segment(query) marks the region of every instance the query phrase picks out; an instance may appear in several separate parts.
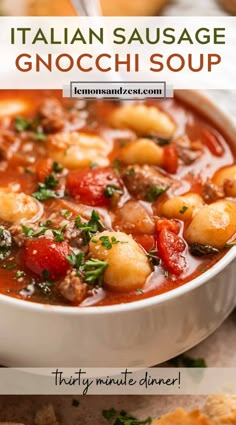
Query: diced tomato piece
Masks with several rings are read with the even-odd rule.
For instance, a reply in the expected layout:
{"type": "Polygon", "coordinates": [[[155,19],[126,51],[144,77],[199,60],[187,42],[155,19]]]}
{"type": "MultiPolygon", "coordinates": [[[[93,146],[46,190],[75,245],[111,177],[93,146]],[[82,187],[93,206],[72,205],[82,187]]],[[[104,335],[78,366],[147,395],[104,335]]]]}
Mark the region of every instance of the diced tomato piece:
{"type": "Polygon", "coordinates": [[[165,170],[169,173],[174,174],[177,172],[178,166],[178,155],[177,150],[175,145],[171,144],[172,145],[165,146],[163,147],[164,151],[164,166],[165,170]]]}
{"type": "Polygon", "coordinates": [[[152,235],[133,235],[134,240],[140,244],[147,252],[151,250],[152,249],[156,249],[156,238],[152,235]]]}
{"type": "Polygon", "coordinates": [[[49,176],[52,171],[53,165],[53,160],[50,158],[43,158],[38,161],[36,167],[36,172],[38,181],[42,182],[46,181],[44,180],[49,176]]]}
{"type": "Polygon", "coordinates": [[[85,204],[93,206],[108,206],[112,199],[112,193],[119,193],[122,189],[121,182],[115,174],[112,169],[108,168],[99,168],[97,169],[89,169],[78,171],[74,173],[69,174],[66,187],[70,194],[76,199],[85,204]]]}
{"type": "Polygon", "coordinates": [[[48,273],[48,280],[63,277],[71,266],[69,262],[66,257],[70,252],[69,244],[65,241],[61,242],[55,242],[52,238],[41,237],[36,239],[27,239],[25,245],[23,255],[23,260],[27,268],[37,275],[42,276],[45,269],[48,273]]]}
{"type": "Polygon", "coordinates": [[[219,157],[223,156],[224,152],[224,149],[218,137],[209,130],[205,128],[203,128],[202,131],[203,143],[205,143],[208,148],[213,155],[219,157]]]}
{"type": "Polygon", "coordinates": [[[185,244],[182,238],[170,231],[166,227],[159,232],[158,238],[158,256],[162,259],[163,265],[169,272],[178,276],[182,274],[185,269],[187,265],[186,259],[183,253],[185,249],[185,244]]]}
{"type": "Polygon", "coordinates": [[[157,232],[159,232],[164,229],[166,229],[176,234],[178,234],[180,230],[180,224],[177,220],[158,217],[156,220],[156,228],[157,232]]]}

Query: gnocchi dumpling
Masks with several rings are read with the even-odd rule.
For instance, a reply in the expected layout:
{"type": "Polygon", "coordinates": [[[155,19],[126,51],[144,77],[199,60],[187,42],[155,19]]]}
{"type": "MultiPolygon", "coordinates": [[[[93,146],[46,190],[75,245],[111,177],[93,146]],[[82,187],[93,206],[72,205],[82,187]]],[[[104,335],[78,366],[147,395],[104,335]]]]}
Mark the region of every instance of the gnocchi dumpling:
{"type": "Polygon", "coordinates": [[[114,111],[111,117],[111,123],[114,127],[123,128],[129,128],[140,134],[145,134],[154,132],[160,136],[168,138],[173,136],[176,126],[172,119],[164,112],[161,111],[155,107],[149,106],[142,104],[131,104],[129,105],[121,106],[114,111]]]}
{"type": "Polygon", "coordinates": [[[212,179],[213,183],[224,188],[224,191],[226,195],[232,197],[236,197],[236,165],[235,165],[223,168],[216,172],[212,179]]]}
{"type": "Polygon", "coordinates": [[[105,285],[115,291],[131,291],[143,287],[152,270],[147,257],[142,249],[132,237],[122,232],[105,231],[98,234],[90,241],[89,250],[91,257],[108,262],[109,264],[104,274],[104,281],[105,285]],[[103,242],[104,238],[110,240],[112,248],[108,249],[103,242]],[[113,239],[115,243],[111,243],[113,239]]]}
{"type": "Polygon", "coordinates": [[[30,196],[23,193],[16,193],[4,188],[0,188],[0,220],[2,220],[10,223],[14,223],[32,221],[39,219],[42,214],[42,206],[35,199],[30,196]]]}
{"type": "Polygon", "coordinates": [[[232,238],[236,232],[236,204],[232,202],[222,200],[202,207],[194,216],[185,233],[185,238],[189,244],[196,243],[204,245],[210,245],[218,249],[223,249],[228,240],[232,238]]]}
{"type": "Polygon", "coordinates": [[[189,193],[184,195],[171,198],[167,200],[161,205],[160,210],[161,214],[168,218],[174,218],[179,219],[185,221],[189,220],[198,209],[204,205],[203,199],[200,195],[193,193],[189,193]]]}
{"type": "Polygon", "coordinates": [[[58,133],[48,137],[47,146],[49,154],[53,160],[57,161],[65,167],[71,169],[77,169],[75,168],[90,166],[91,163],[96,162],[100,166],[106,166],[110,163],[107,157],[112,148],[112,146],[105,140],[98,136],[81,132],[64,132],[62,133],[58,133]]]}
{"type": "Polygon", "coordinates": [[[164,156],[163,149],[154,142],[148,139],[142,138],[135,141],[129,143],[121,149],[120,154],[120,158],[123,163],[128,164],[146,164],[159,166],[163,166],[163,158],[164,156]]]}

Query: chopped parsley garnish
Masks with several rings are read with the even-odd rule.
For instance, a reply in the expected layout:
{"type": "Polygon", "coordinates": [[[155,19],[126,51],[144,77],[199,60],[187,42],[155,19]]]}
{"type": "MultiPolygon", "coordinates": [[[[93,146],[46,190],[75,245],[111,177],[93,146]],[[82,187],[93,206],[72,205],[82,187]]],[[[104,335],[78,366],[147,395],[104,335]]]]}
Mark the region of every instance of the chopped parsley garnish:
{"type": "Polygon", "coordinates": [[[164,272],[164,277],[167,278],[169,277],[169,271],[165,269],[164,272]]]}
{"type": "Polygon", "coordinates": [[[34,137],[36,140],[43,141],[47,138],[46,134],[44,133],[43,132],[41,129],[36,129],[35,134],[34,132],[34,137]]]}
{"type": "Polygon", "coordinates": [[[115,172],[118,174],[120,173],[121,164],[120,160],[116,158],[113,162],[112,166],[115,172]]]}
{"type": "Polygon", "coordinates": [[[90,220],[86,223],[82,223],[81,219],[78,215],[75,220],[75,221],[77,228],[81,230],[83,232],[84,238],[85,243],[88,243],[93,236],[98,232],[104,230],[105,228],[97,211],[93,210],[91,216],[90,220]]]}
{"type": "Polygon", "coordinates": [[[14,263],[10,263],[8,264],[1,265],[3,266],[1,267],[7,270],[12,270],[16,268],[18,266],[14,263]]]}
{"type": "Polygon", "coordinates": [[[61,213],[62,216],[66,218],[70,218],[72,215],[72,214],[69,210],[65,209],[61,209],[60,213],[61,213]]]}
{"type": "Polygon", "coordinates": [[[135,174],[135,170],[132,166],[132,168],[128,169],[126,174],[130,176],[134,175],[135,174]]]}
{"type": "Polygon", "coordinates": [[[43,228],[39,231],[36,231],[28,226],[22,225],[22,229],[25,235],[30,238],[36,238],[45,234],[45,233],[48,229],[48,227],[44,226],[45,227],[39,226],[43,228]]]}
{"type": "Polygon", "coordinates": [[[181,214],[184,214],[188,209],[189,207],[185,205],[182,205],[184,206],[180,209],[179,213],[181,214]]]}
{"type": "Polygon", "coordinates": [[[77,271],[77,275],[83,279],[87,284],[92,285],[101,285],[103,276],[104,273],[109,264],[108,262],[102,261],[94,258],[84,261],[85,256],[84,253],[80,253],[76,254],[72,253],[66,256],[67,259],[71,264],[77,271]]]}
{"type": "Polygon", "coordinates": [[[103,276],[104,273],[109,264],[108,262],[100,260],[93,258],[91,258],[84,263],[83,268],[84,280],[87,284],[92,285],[101,285],[103,276]]]}
{"type": "Polygon", "coordinates": [[[90,167],[90,169],[93,169],[98,167],[98,164],[95,162],[91,162],[90,167]]]}
{"type": "Polygon", "coordinates": [[[74,268],[79,270],[82,265],[82,264],[84,260],[84,253],[81,252],[77,254],[73,253],[67,255],[66,257],[67,259],[74,268]]]}
{"type": "MultiPolygon", "coordinates": [[[[110,250],[114,244],[117,244],[121,241],[117,240],[113,235],[110,239],[109,236],[102,236],[98,239],[101,241],[101,245],[107,249],[110,250]]],[[[97,243],[98,241],[96,239],[92,239],[92,242],[97,243]]]]}
{"type": "Polygon", "coordinates": [[[230,242],[226,243],[225,248],[231,248],[231,247],[236,245],[236,244],[235,240],[234,242],[230,242]]]}
{"type": "Polygon", "coordinates": [[[105,197],[110,198],[112,198],[114,194],[123,194],[123,190],[118,186],[114,185],[107,185],[106,188],[105,187],[103,194],[104,192],[105,197]]]}
{"type": "Polygon", "coordinates": [[[63,166],[62,166],[57,162],[53,162],[52,170],[56,173],[61,173],[63,170],[64,169],[63,166]]]}
{"type": "Polygon", "coordinates": [[[185,354],[182,354],[170,360],[169,361],[170,364],[176,367],[180,367],[199,368],[206,368],[207,366],[206,361],[202,358],[197,358],[195,359],[185,354]]]}
{"type": "Polygon", "coordinates": [[[21,132],[27,130],[31,127],[32,123],[32,120],[28,120],[22,117],[18,116],[16,117],[15,118],[15,127],[18,132],[21,132]]]}
{"type": "Polygon", "coordinates": [[[218,254],[220,251],[216,248],[210,245],[206,245],[200,244],[196,242],[197,243],[192,243],[190,246],[190,253],[195,256],[200,257],[206,255],[218,254]]]}
{"type": "Polygon", "coordinates": [[[169,144],[170,144],[171,139],[169,138],[170,139],[160,137],[154,134],[146,134],[148,135],[143,135],[142,138],[144,138],[149,139],[153,141],[160,146],[165,146],[169,144]]]}
{"type": "Polygon", "coordinates": [[[157,256],[158,251],[154,246],[154,244],[149,250],[148,252],[147,250],[147,255],[148,259],[153,266],[159,265],[160,261],[160,260],[157,256]]]}
{"type": "Polygon", "coordinates": [[[55,242],[60,242],[64,241],[64,237],[63,233],[67,226],[66,224],[59,229],[52,229],[52,234],[53,232],[55,242]]]}
{"type": "Polygon", "coordinates": [[[152,419],[153,418],[149,417],[144,420],[140,420],[135,417],[130,415],[122,409],[120,412],[117,411],[113,408],[107,410],[103,410],[102,414],[104,418],[105,419],[110,422],[112,421],[112,425],[147,425],[152,423],[152,419]]]}
{"type": "Polygon", "coordinates": [[[43,141],[45,140],[47,136],[43,132],[40,126],[39,127],[40,121],[40,119],[37,115],[33,120],[29,120],[19,116],[18,115],[15,119],[15,129],[19,132],[21,132],[29,130],[33,131],[33,137],[34,139],[43,141]]]}
{"type": "Polygon", "coordinates": [[[49,270],[46,269],[42,271],[42,276],[44,280],[43,284],[47,286],[48,287],[53,286],[54,284],[53,282],[49,280],[50,274],[49,270]]]}
{"type": "Polygon", "coordinates": [[[31,196],[40,201],[44,201],[53,198],[58,198],[63,197],[64,194],[63,191],[55,191],[51,188],[46,185],[49,184],[49,186],[54,186],[54,188],[59,185],[54,183],[57,182],[55,179],[49,179],[49,177],[48,176],[45,180],[45,183],[38,182],[38,190],[32,194],[33,195],[31,196]]]}
{"type": "Polygon", "coordinates": [[[55,177],[52,172],[50,175],[45,178],[44,183],[46,188],[50,189],[54,189],[58,186],[59,182],[55,177]]]}
{"type": "Polygon", "coordinates": [[[139,287],[136,291],[136,293],[140,295],[144,293],[144,291],[140,288],[139,287]]]}
{"type": "Polygon", "coordinates": [[[152,186],[146,194],[145,196],[145,200],[149,202],[155,202],[160,195],[167,190],[168,187],[165,188],[156,186],[152,186]]]}
{"type": "Polygon", "coordinates": [[[15,275],[16,279],[18,279],[25,276],[26,273],[24,271],[18,270],[17,270],[15,275]]]}

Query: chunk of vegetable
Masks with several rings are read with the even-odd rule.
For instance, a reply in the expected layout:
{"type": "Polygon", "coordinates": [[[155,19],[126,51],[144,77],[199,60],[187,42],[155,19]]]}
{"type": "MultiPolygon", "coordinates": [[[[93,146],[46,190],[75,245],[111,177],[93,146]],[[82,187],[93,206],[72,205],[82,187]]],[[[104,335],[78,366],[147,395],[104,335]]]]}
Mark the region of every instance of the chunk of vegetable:
{"type": "Polygon", "coordinates": [[[168,138],[172,136],[175,132],[176,126],[172,119],[164,112],[160,111],[158,108],[141,104],[129,104],[118,108],[112,113],[111,122],[114,126],[119,128],[123,127],[123,128],[127,127],[135,131],[139,134],[145,134],[155,132],[160,136],[168,138]]]}
{"type": "Polygon", "coordinates": [[[70,252],[70,248],[67,242],[55,242],[52,238],[41,237],[36,239],[27,239],[25,245],[23,255],[23,259],[26,267],[34,273],[40,276],[44,277],[45,273],[48,280],[52,279],[56,279],[64,276],[71,266],[69,262],[66,257],[70,252]]]}
{"type": "Polygon", "coordinates": [[[212,179],[213,183],[224,188],[224,191],[226,195],[232,197],[236,197],[236,165],[232,165],[232,166],[225,167],[221,169],[216,172],[212,179]]]}
{"type": "Polygon", "coordinates": [[[0,211],[0,220],[2,220],[11,223],[21,222],[30,220],[33,221],[40,218],[42,212],[42,208],[37,201],[30,196],[23,193],[16,193],[4,188],[0,188],[0,202],[1,206],[0,211]]]}
{"type": "Polygon", "coordinates": [[[162,204],[160,208],[161,214],[168,218],[174,218],[179,219],[184,221],[188,221],[198,209],[204,205],[203,200],[200,195],[190,192],[184,195],[171,198],[166,201],[162,204]]]}
{"type": "Polygon", "coordinates": [[[121,161],[127,164],[145,164],[161,166],[163,165],[163,148],[159,146],[151,140],[142,138],[136,141],[128,143],[126,146],[121,149],[121,153],[120,157],[121,161]]]}
{"type": "Polygon", "coordinates": [[[183,253],[184,253],[186,247],[183,239],[182,238],[166,228],[163,228],[160,232],[158,236],[157,244],[158,248],[158,256],[161,258],[163,265],[167,270],[169,272],[178,276],[183,273],[187,266],[187,262],[185,257],[183,253]]]}
{"type": "Polygon", "coordinates": [[[110,205],[112,200],[114,196],[122,194],[122,189],[121,184],[119,180],[111,168],[100,168],[98,169],[88,169],[79,171],[68,175],[67,182],[66,186],[71,195],[81,202],[87,205],[96,206],[106,206],[110,205]]]}
{"type": "Polygon", "coordinates": [[[66,168],[73,169],[89,166],[91,163],[96,162],[99,166],[104,166],[108,165],[109,161],[107,157],[112,147],[107,141],[96,135],[79,132],[62,132],[49,136],[47,142],[47,146],[49,154],[54,161],[56,161],[66,168]]]}
{"type": "Polygon", "coordinates": [[[172,144],[173,145],[165,146],[163,149],[163,165],[165,169],[168,173],[174,174],[177,172],[178,166],[178,154],[176,146],[172,144]]]}
{"type": "Polygon", "coordinates": [[[232,202],[222,200],[202,207],[194,216],[185,233],[185,238],[189,244],[198,243],[204,245],[210,245],[219,249],[223,249],[228,240],[233,237],[236,232],[236,205],[232,202]]]}
{"type": "Polygon", "coordinates": [[[147,257],[142,249],[132,237],[122,232],[113,232],[105,231],[98,234],[90,241],[89,250],[92,257],[107,261],[109,264],[104,274],[104,281],[105,285],[115,291],[123,291],[128,292],[143,287],[152,270],[147,257]],[[107,249],[102,242],[102,238],[107,237],[112,243],[112,238],[115,238],[110,249],[107,249]]]}

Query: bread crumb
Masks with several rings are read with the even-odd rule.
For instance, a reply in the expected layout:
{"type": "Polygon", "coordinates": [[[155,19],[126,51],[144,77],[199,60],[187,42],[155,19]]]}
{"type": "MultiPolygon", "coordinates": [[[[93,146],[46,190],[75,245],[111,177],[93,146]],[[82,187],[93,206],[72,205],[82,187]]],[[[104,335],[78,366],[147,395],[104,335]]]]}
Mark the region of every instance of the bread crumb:
{"type": "Polygon", "coordinates": [[[190,412],[189,413],[180,408],[179,408],[172,412],[167,414],[163,416],[159,419],[155,421],[152,422],[152,425],[206,425],[214,425],[214,423],[212,422],[204,415],[198,410],[194,410],[190,412]]]}
{"type": "Polygon", "coordinates": [[[35,419],[34,423],[36,424],[34,425],[59,425],[55,414],[54,407],[51,405],[46,405],[44,406],[36,412],[35,419]]]}
{"type": "Polygon", "coordinates": [[[204,413],[213,421],[214,421],[215,425],[236,425],[236,395],[209,395],[205,405],[203,409],[204,413]]]}

